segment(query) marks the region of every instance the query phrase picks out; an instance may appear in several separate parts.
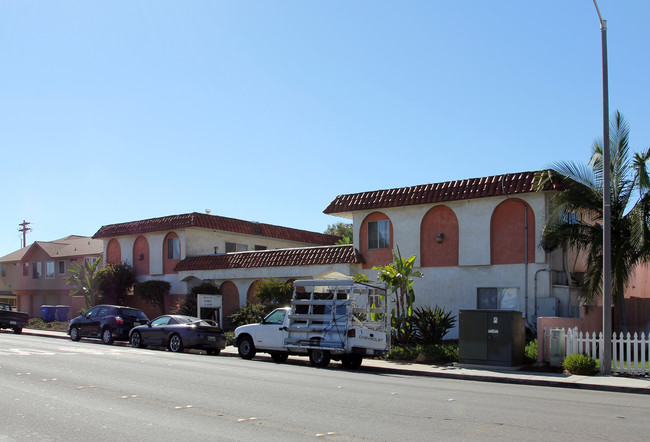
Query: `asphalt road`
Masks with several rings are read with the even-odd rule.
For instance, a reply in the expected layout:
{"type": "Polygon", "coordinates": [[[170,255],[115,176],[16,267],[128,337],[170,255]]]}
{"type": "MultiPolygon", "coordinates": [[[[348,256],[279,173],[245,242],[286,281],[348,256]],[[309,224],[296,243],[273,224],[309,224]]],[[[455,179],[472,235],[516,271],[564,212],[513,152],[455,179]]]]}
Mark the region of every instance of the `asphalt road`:
{"type": "Polygon", "coordinates": [[[238,358],[108,346],[90,341],[75,342],[0,332],[0,441],[47,440],[299,440],[319,439],[354,440],[647,440],[650,403],[645,395],[640,395],[405,376],[347,371],[334,362],[328,370],[309,367],[303,358],[291,358],[288,363],[276,364],[266,358],[247,361],[238,358]]]}

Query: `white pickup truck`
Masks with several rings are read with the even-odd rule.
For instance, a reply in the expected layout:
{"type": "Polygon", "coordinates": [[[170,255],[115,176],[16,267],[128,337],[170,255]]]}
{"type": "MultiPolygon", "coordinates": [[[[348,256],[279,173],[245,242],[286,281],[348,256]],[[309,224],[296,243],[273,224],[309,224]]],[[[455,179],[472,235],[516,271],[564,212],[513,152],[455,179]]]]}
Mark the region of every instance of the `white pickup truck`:
{"type": "Polygon", "coordinates": [[[361,365],[363,357],[383,356],[389,348],[390,322],[387,307],[387,296],[385,286],[362,283],[356,283],[352,280],[296,280],[294,284],[294,291],[290,307],[278,308],[265,317],[261,323],[241,326],[235,330],[234,345],[238,347],[239,355],[245,359],[252,359],[257,352],[269,353],[275,362],[284,362],[290,354],[301,355],[308,355],[313,366],[324,367],[328,365],[331,359],[340,360],[345,368],[356,369],[361,365]]]}

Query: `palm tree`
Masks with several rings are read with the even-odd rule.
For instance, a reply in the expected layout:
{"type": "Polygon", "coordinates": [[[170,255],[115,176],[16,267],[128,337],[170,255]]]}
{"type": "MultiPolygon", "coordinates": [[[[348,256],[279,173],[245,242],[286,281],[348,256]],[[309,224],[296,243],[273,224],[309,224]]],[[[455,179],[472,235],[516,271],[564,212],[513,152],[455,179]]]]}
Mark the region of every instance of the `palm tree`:
{"type": "Polygon", "coordinates": [[[101,297],[99,272],[98,268],[100,264],[101,258],[94,260],[84,260],[83,265],[78,262],[73,262],[69,270],[69,275],[63,277],[67,284],[71,286],[70,296],[84,296],[85,300],[85,308],[88,309],[96,305],[101,297]]]}
{"type": "Polygon", "coordinates": [[[408,258],[403,258],[397,246],[397,252],[393,251],[393,262],[385,266],[374,266],[373,269],[378,270],[378,280],[386,283],[388,287],[396,296],[396,311],[392,316],[393,327],[396,327],[397,341],[402,344],[406,344],[410,340],[412,325],[411,318],[415,296],[413,286],[413,277],[423,278],[423,273],[414,270],[414,264],[417,257],[414,255],[408,258]]]}
{"type": "MultiPolygon", "coordinates": [[[[587,166],[569,162],[557,162],[550,166],[552,170],[540,172],[538,188],[543,189],[552,181],[562,179],[562,189],[553,196],[551,212],[543,225],[542,236],[542,247],[547,251],[570,247],[585,253],[587,262],[584,282],[578,297],[586,305],[592,304],[602,293],[603,247],[603,150],[601,141],[595,141],[592,156],[587,166]]],[[[627,323],[624,299],[624,290],[636,265],[649,261],[650,241],[648,225],[650,210],[650,181],[646,164],[650,158],[650,150],[632,157],[629,148],[629,128],[623,116],[617,111],[612,122],[610,132],[611,222],[612,297],[619,320],[620,330],[627,334],[627,323]]]]}

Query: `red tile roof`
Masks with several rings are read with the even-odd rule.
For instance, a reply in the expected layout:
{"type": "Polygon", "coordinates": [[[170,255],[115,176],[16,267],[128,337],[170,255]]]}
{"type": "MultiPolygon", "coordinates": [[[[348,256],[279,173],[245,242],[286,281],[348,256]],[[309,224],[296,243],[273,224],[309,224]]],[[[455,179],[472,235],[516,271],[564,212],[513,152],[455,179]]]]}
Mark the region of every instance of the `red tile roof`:
{"type": "MultiPolygon", "coordinates": [[[[359,210],[375,209],[437,203],[504,195],[513,195],[535,191],[535,176],[537,172],[532,171],[485,177],[414,186],[344,195],[337,196],[324,211],[325,215],[359,210]]],[[[553,189],[558,188],[554,184],[553,189]]]]}
{"type": "Polygon", "coordinates": [[[163,232],[187,228],[203,228],[278,239],[317,245],[331,245],[341,239],[337,236],[278,226],[194,212],[187,214],[177,215],[109,225],[101,227],[92,238],[106,238],[155,232],[163,232]]]}
{"type": "Polygon", "coordinates": [[[189,257],[183,260],[174,268],[177,271],[207,270],[268,267],[318,265],[329,264],[359,264],[364,263],[363,256],[351,245],[338,245],[332,246],[284,249],[276,249],[260,251],[251,251],[230,253],[223,255],[214,255],[189,257]]]}

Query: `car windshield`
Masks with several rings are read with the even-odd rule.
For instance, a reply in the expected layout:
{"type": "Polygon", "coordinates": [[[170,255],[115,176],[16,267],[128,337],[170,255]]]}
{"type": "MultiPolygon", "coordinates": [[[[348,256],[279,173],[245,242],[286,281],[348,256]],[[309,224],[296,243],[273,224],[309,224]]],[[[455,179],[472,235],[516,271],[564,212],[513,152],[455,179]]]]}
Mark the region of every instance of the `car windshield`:
{"type": "Polygon", "coordinates": [[[148,321],[148,317],[141,311],[137,309],[131,309],[123,308],[125,309],[121,309],[120,314],[131,319],[136,320],[147,322],[148,321]]]}

